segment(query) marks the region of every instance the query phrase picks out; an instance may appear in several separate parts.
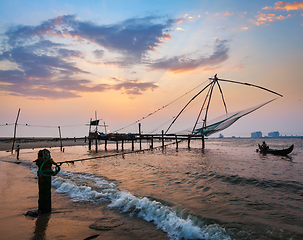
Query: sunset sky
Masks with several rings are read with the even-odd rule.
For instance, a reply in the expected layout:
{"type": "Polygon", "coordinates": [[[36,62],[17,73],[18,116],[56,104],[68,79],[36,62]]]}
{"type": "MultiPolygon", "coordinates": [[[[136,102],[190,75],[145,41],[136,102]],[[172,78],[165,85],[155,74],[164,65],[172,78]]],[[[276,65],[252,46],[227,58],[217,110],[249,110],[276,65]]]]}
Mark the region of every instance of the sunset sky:
{"type": "MultiPolygon", "coordinates": [[[[303,1],[275,1],[265,0],[243,1],[239,0],[141,1],[106,0],[70,1],[63,0],[41,1],[1,0],[0,8],[0,137],[9,137],[13,135],[13,127],[19,107],[21,109],[16,136],[58,136],[58,126],[61,126],[63,137],[78,137],[87,135],[89,119],[95,117],[95,110],[99,119],[108,126],[107,131],[136,132],[141,121],[143,133],[158,133],[166,129],[172,120],[191,98],[210,82],[208,78],[217,73],[219,78],[251,83],[281,93],[283,98],[258,88],[224,82],[220,83],[229,113],[258,105],[277,97],[275,101],[242,118],[229,128],[221,132],[225,136],[250,136],[251,132],[262,131],[263,136],[273,131],[278,131],[283,135],[303,135],[303,1]]],[[[207,92],[207,90],[193,101],[172,127],[170,134],[193,127],[207,92]]],[[[225,113],[219,89],[215,87],[210,107],[209,120],[225,113]]],[[[101,132],[105,128],[99,127],[101,132]]]]}

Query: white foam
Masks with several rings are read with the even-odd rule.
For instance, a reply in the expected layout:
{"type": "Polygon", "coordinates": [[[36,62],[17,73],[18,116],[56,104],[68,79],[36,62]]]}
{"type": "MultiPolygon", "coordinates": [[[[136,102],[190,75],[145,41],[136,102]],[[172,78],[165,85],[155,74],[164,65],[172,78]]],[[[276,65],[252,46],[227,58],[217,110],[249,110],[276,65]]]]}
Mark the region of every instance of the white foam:
{"type": "Polygon", "coordinates": [[[194,224],[190,216],[186,219],[183,219],[177,216],[176,212],[171,209],[170,207],[164,206],[160,203],[156,201],[152,201],[145,197],[141,198],[138,198],[127,192],[119,192],[119,197],[113,200],[109,207],[115,207],[121,209],[123,212],[138,216],[149,222],[154,222],[157,227],[165,232],[167,232],[170,239],[231,239],[227,235],[224,229],[215,224],[207,226],[201,228],[195,225],[194,224]]]}
{"type": "Polygon", "coordinates": [[[70,178],[63,178],[59,176],[53,178],[52,185],[57,188],[55,192],[60,193],[65,193],[69,194],[74,201],[107,201],[112,199],[112,195],[116,193],[117,191],[115,187],[116,185],[112,183],[108,183],[107,181],[97,178],[87,175],[70,173],[66,172],[62,172],[61,175],[70,177],[70,178]],[[103,188],[98,191],[89,186],[80,185],[73,181],[72,182],[71,177],[76,177],[76,178],[90,180],[95,183],[95,186],[103,188]]]}
{"type": "Polygon", "coordinates": [[[206,226],[200,223],[203,227],[196,226],[190,215],[187,219],[180,218],[172,208],[163,205],[159,202],[149,199],[145,197],[141,198],[137,197],[126,191],[119,191],[114,183],[110,183],[100,178],[96,177],[92,174],[87,174],[67,172],[63,172],[59,173],[64,177],[58,176],[53,178],[52,184],[56,189],[56,193],[65,193],[69,194],[73,201],[108,201],[112,202],[108,206],[111,208],[118,208],[125,213],[142,218],[147,221],[152,222],[160,229],[167,233],[170,239],[230,239],[230,237],[226,234],[225,229],[215,224],[206,226]],[[93,186],[83,185],[85,183],[76,181],[76,179],[82,179],[90,181],[95,184],[93,186]]]}

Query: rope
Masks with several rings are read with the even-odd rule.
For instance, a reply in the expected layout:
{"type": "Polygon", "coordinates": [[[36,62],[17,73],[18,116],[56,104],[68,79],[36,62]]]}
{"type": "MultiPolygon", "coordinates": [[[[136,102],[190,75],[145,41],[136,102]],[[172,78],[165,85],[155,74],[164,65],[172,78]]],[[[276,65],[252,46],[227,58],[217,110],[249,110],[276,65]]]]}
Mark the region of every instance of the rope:
{"type": "MultiPolygon", "coordinates": [[[[34,127],[38,127],[51,128],[58,128],[58,126],[50,126],[36,125],[22,124],[18,124],[18,126],[34,127]]],[[[82,125],[78,124],[80,125],[70,125],[60,126],[61,128],[64,127],[70,127],[81,126],[85,126],[85,124],[80,124],[82,125]]]]}
{"type": "Polygon", "coordinates": [[[46,160],[41,164],[40,168],[37,173],[39,176],[40,172],[43,176],[48,177],[54,176],[58,174],[59,173],[61,169],[60,170],[60,165],[59,165],[52,159],[45,155],[45,153],[43,150],[43,158],[46,160]],[[55,171],[51,170],[44,170],[42,169],[45,163],[47,162],[50,161],[54,166],[55,164],[55,171]]]}
{"type": "Polygon", "coordinates": [[[14,123],[9,123],[11,124],[5,123],[7,124],[1,124],[0,126],[5,126],[14,125],[14,123]]]}
{"type": "MultiPolygon", "coordinates": [[[[74,164],[74,162],[84,161],[97,159],[101,159],[110,157],[114,157],[129,154],[142,152],[147,151],[151,151],[149,150],[155,149],[162,148],[162,144],[161,146],[156,146],[158,147],[144,149],[132,151],[126,152],[117,153],[113,154],[99,156],[95,157],[79,159],[75,160],[70,160],[56,163],[60,166],[65,163],[70,164],[68,163],[74,164]]],[[[173,143],[165,144],[164,147],[171,145],[176,144],[176,142],[171,142],[173,143]]],[[[184,140],[178,140],[177,142],[179,143],[183,141],[184,140]]]]}
{"type": "Polygon", "coordinates": [[[113,132],[117,132],[133,125],[143,120],[144,120],[154,114],[163,109],[167,107],[178,100],[185,96],[208,81],[207,79],[206,81],[200,84],[194,88],[187,92],[181,96],[177,98],[171,102],[165,105],[151,113],[150,113],[147,115],[136,121],[135,122],[128,125],[119,129],[118,129],[113,132]]]}

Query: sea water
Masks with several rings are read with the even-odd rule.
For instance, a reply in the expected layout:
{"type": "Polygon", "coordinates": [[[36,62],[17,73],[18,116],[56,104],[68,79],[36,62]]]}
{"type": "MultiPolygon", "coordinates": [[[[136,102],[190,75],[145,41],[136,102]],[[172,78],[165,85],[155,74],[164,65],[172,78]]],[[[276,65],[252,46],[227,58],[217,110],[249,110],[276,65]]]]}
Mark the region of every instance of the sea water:
{"type": "MultiPolygon", "coordinates": [[[[272,148],[280,149],[295,145],[293,152],[288,156],[262,155],[256,152],[257,144],[261,143],[264,139],[206,139],[206,148],[202,151],[200,141],[191,141],[191,148],[187,149],[187,142],[179,144],[178,151],[174,145],[164,148],[107,158],[100,158],[69,164],[63,164],[61,172],[53,178],[52,182],[57,194],[67,194],[71,201],[87,204],[107,204],[108,208],[129,216],[151,222],[159,229],[165,232],[169,239],[303,239],[303,138],[279,138],[277,139],[266,139],[266,143],[272,148]]],[[[66,147],[64,153],[57,148],[50,149],[53,159],[58,162],[97,157],[106,154],[110,154],[115,152],[116,145],[108,145],[109,152],[102,151],[103,146],[99,144],[99,154],[88,150],[87,146],[66,147]]],[[[31,167],[34,174],[37,169],[30,163],[36,158],[37,150],[22,150],[21,161],[31,167]]],[[[131,149],[131,144],[125,144],[124,149],[131,149]]],[[[149,143],[143,143],[143,148],[149,148],[149,143]]],[[[6,159],[2,151],[1,158],[6,159]]]]}

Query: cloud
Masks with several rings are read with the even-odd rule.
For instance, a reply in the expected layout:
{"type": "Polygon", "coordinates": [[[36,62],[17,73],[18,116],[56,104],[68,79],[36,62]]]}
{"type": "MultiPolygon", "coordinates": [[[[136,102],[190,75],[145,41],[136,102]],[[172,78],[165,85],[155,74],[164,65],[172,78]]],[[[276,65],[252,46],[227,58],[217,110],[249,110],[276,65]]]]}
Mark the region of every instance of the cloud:
{"type": "Polygon", "coordinates": [[[229,48],[227,45],[228,40],[221,40],[217,39],[215,43],[214,51],[213,54],[207,57],[203,56],[201,56],[197,58],[191,58],[184,55],[172,57],[173,58],[166,58],[160,59],[154,63],[153,63],[149,66],[154,69],[161,69],[175,73],[178,73],[190,71],[194,70],[198,68],[209,66],[215,66],[227,60],[229,56],[228,55],[229,48]]]}
{"type": "Polygon", "coordinates": [[[72,58],[70,57],[80,58],[84,59],[84,58],[83,54],[79,51],[75,50],[72,50],[60,48],[60,49],[57,50],[58,55],[62,57],[63,58],[72,58]]]}
{"type": "Polygon", "coordinates": [[[266,24],[267,23],[272,22],[276,20],[283,20],[288,18],[292,16],[293,15],[289,14],[286,16],[281,16],[283,15],[275,16],[277,15],[270,13],[272,14],[266,14],[260,13],[257,15],[255,15],[256,19],[254,20],[250,19],[249,21],[259,26],[260,25],[266,24]]]}
{"type": "Polygon", "coordinates": [[[60,79],[29,79],[22,71],[14,70],[0,71],[0,91],[8,92],[9,95],[31,98],[32,99],[65,99],[81,97],[82,93],[103,92],[110,90],[119,90],[129,95],[141,95],[145,91],[152,91],[159,87],[153,82],[144,82],[137,80],[119,80],[112,84],[99,83],[97,84],[90,80],[84,79],[76,79],[67,77],[60,79]]]}
{"type": "Polygon", "coordinates": [[[94,53],[95,57],[99,59],[103,57],[104,55],[104,50],[96,50],[92,53],[94,53]]]}
{"type": "Polygon", "coordinates": [[[33,39],[39,40],[49,37],[58,37],[63,38],[70,37],[79,40],[85,40],[91,43],[94,43],[111,51],[118,52],[125,55],[131,54],[141,59],[147,52],[154,49],[164,42],[160,39],[170,39],[170,35],[168,33],[170,27],[174,24],[180,23],[184,19],[164,19],[159,17],[151,16],[140,18],[133,18],[115,24],[107,25],[100,25],[87,21],[81,21],[77,19],[75,15],[64,15],[43,22],[37,26],[16,26],[7,30],[5,34],[8,39],[7,43],[11,46],[22,45],[33,39]]]}
{"type": "Polygon", "coordinates": [[[82,70],[77,67],[75,62],[69,62],[61,58],[64,57],[68,57],[74,55],[80,55],[80,51],[72,51],[65,49],[59,49],[56,56],[47,55],[46,49],[42,53],[38,47],[34,51],[32,47],[38,45],[40,43],[28,46],[20,46],[12,48],[8,51],[3,52],[0,56],[0,60],[5,60],[16,63],[20,69],[22,69],[24,74],[29,78],[33,78],[52,77],[59,74],[68,74],[72,75],[78,73],[89,73],[82,70]]]}
{"type": "Polygon", "coordinates": [[[184,18],[180,18],[175,21],[176,24],[179,24],[184,22],[185,20],[186,15],[187,17],[187,13],[184,18]]]}
{"type": "Polygon", "coordinates": [[[279,1],[275,3],[273,7],[267,6],[261,9],[263,9],[268,10],[266,9],[283,10],[290,11],[295,10],[299,10],[303,9],[303,1],[294,1],[293,3],[289,3],[285,1],[279,1]]]}
{"type": "Polygon", "coordinates": [[[12,63],[18,66],[14,69],[6,70],[0,70],[0,90],[12,95],[40,99],[46,98],[59,99],[81,97],[82,93],[87,92],[101,92],[109,90],[121,91],[124,93],[132,95],[139,95],[146,91],[154,90],[159,87],[153,82],[144,82],[137,80],[125,80],[119,83],[107,84],[97,84],[90,80],[80,78],[78,74],[90,76],[90,72],[84,70],[76,66],[80,59],[87,63],[106,65],[112,64],[122,66],[129,66],[133,64],[144,64],[144,60],[150,51],[155,51],[157,47],[164,43],[164,40],[171,39],[169,32],[173,29],[172,26],[185,20],[183,19],[173,19],[154,16],[149,16],[141,18],[133,18],[113,24],[107,25],[101,25],[91,22],[78,20],[75,15],[64,15],[45,21],[38,25],[34,26],[24,26],[20,25],[8,28],[6,32],[2,35],[6,42],[3,43],[3,49],[0,53],[0,61],[12,63]],[[85,59],[83,52],[74,49],[78,41],[95,44],[103,48],[93,51],[94,56],[98,59],[102,59],[102,62],[93,62],[85,59]],[[121,54],[121,57],[116,60],[109,61],[104,59],[105,50],[121,54]]]}
{"type": "Polygon", "coordinates": [[[125,81],[116,84],[112,87],[117,90],[122,90],[127,94],[137,95],[141,95],[142,93],[142,91],[152,91],[157,88],[158,88],[158,85],[155,84],[155,82],[141,82],[137,80],[127,80],[129,81],[125,81]]]}
{"type": "Polygon", "coordinates": [[[227,11],[226,11],[224,15],[225,16],[229,16],[234,14],[235,13],[231,13],[227,11]]]}

